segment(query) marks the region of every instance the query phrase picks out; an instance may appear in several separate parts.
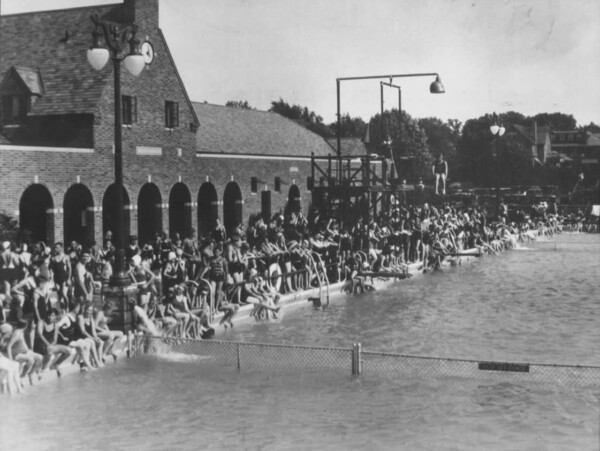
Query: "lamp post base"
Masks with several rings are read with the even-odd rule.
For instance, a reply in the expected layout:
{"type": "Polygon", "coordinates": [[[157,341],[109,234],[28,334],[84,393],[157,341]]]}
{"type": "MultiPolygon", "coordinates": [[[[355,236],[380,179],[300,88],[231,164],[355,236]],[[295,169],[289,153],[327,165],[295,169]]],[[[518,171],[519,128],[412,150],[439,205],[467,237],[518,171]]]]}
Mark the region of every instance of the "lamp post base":
{"type": "Polygon", "coordinates": [[[138,288],[134,285],[118,286],[114,286],[112,284],[105,290],[104,295],[105,303],[110,306],[110,314],[108,318],[108,322],[111,329],[123,331],[125,334],[134,329],[133,305],[136,305],[138,288]]]}
{"type": "Polygon", "coordinates": [[[109,285],[111,287],[124,287],[132,284],[132,280],[126,272],[122,271],[116,273],[114,273],[110,276],[109,285]]]}

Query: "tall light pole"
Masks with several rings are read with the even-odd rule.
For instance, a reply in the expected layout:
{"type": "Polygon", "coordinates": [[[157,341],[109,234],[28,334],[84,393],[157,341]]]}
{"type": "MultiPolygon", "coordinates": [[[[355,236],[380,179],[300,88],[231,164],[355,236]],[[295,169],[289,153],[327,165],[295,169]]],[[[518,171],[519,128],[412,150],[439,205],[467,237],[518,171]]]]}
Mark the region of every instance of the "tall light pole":
{"type": "MultiPolygon", "coordinates": [[[[384,91],[383,87],[386,86],[398,89],[398,110],[399,132],[399,137],[401,137],[402,125],[401,121],[402,119],[402,104],[401,87],[393,84],[392,83],[380,82],[381,116],[381,132],[382,140],[385,132],[384,127],[384,91]]],[[[397,176],[399,176],[398,171],[398,166],[395,160],[391,144],[391,137],[390,140],[389,149],[391,161],[397,176]]]]}
{"type": "Polygon", "coordinates": [[[115,219],[116,225],[115,236],[115,244],[117,251],[112,275],[110,279],[110,285],[114,287],[122,287],[130,284],[130,280],[125,271],[125,236],[123,186],[122,128],[121,73],[121,62],[132,75],[137,76],[141,73],[145,65],[144,58],[139,51],[139,41],[136,37],[137,25],[122,26],[102,20],[95,14],[90,18],[96,27],[92,33],[93,39],[92,47],[87,51],[87,59],[94,69],[101,71],[111,57],[113,63],[114,81],[114,159],[115,181],[115,204],[116,212],[115,219]]]}
{"type": "Polygon", "coordinates": [[[438,73],[415,73],[411,74],[403,74],[381,75],[350,77],[336,78],[336,85],[337,107],[337,146],[338,168],[338,179],[341,178],[341,116],[340,85],[342,81],[375,79],[388,79],[392,85],[394,78],[420,77],[429,76],[434,76],[436,77],[435,81],[430,84],[430,92],[434,94],[444,93],[445,89],[442,83],[438,73]]]}
{"type": "Polygon", "coordinates": [[[499,217],[500,193],[500,176],[499,153],[500,149],[499,145],[500,141],[500,137],[505,133],[505,128],[496,124],[490,126],[490,131],[496,138],[496,206],[495,211],[497,220],[499,217]]]}

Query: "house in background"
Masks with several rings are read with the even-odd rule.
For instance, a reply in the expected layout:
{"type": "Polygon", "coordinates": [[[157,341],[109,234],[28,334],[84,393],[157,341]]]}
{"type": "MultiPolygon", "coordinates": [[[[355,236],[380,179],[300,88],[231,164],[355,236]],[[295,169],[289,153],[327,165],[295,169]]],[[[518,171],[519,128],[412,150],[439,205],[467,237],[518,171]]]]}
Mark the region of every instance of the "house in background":
{"type": "Polygon", "coordinates": [[[551,146],[550,133],[550,128],[546,126],[539,126],[535,122],[532,127],[527,127],[519,125],[513,125],[509,131],[509,135],[523,142],[524,145],[531,150],[531,158],[535,163],[545,164],[548,160],[553,158],[551,146]]]}

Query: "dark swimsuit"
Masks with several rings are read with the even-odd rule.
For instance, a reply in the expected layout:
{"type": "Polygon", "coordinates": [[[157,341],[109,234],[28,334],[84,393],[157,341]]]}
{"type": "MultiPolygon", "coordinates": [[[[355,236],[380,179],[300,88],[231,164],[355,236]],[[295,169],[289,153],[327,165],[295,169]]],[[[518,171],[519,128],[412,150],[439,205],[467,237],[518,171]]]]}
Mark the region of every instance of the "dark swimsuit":
{"type": "Polygon", "coordinates": [[[54,281],[57,283],[64,283],[68,281],[69,275],[67,269],[67,265],[64,260],[69,257],[65,255],[60,261],[52,259],[50,263],[50,267],[54,274],[54,281]]]}
{"type": "Polygon", "coordinates": [[[59,330],[58,340],[58,344],[67,345],[71,342],[76,340],[76,331],[78,328],[75,321],[69,316],[69,325],[63,325],[59,330]]]}
{"type": "MultiPolygon", "coordinates": [[[[89,338],[89,337],[85,335],[83,331],[76,324],[75,334],[75,338],[78,339],[84,339],[89,338]]],[[[85,332],[91,336],[93,336],[92,325],[92,321],[94,320],[90,318],[90,320],[89,324],[86,324],[84,318],[84,326],[85,332]]]]}
{"type": "Polygon", "coordinates": [[[446,172],[446,167],[445,162],[436,162],[434,168],[435,175],[436,174],[445,174],[446,172]]]}
{"type": "Polygon", "coordinates": [[[220,258],[215,258],[211,260],[210,265],[210,275],[209,280],[218,282],[225,280],[224,265],[224,261],[222,257],[218,257],[220,258]]]}
{"type": "MultiPolygon", "coordinates": [[[[34,343],[34,352],[43,355],[47,355],[47,346],[45,342],[40,339],[36,339],[34,343]]],[[[48,324],[44,322],[42,334],[45,340],[52,343],[54,339],[54,329],[57,326],[53,325],[52,329],[48,331],[47,328],[48,324]]]]}

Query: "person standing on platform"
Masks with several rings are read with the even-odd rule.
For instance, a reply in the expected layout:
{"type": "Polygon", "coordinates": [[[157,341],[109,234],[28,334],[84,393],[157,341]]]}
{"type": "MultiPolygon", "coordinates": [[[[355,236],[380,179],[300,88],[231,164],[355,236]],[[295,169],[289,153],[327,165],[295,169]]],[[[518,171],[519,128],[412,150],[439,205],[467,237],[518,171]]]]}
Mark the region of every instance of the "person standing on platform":
{"type": "Polygon", "coordinates": [[[439,193],[439,186],[441,181],[442,190],[442,194],[445,195],[446,193],[446,180],[448,173],[448,167],[447,163],[444,159],[442,154],[440,154],[437,159],[432,166],[432,172],[435,178],[435,194],[438,195],[439,193]]]}

